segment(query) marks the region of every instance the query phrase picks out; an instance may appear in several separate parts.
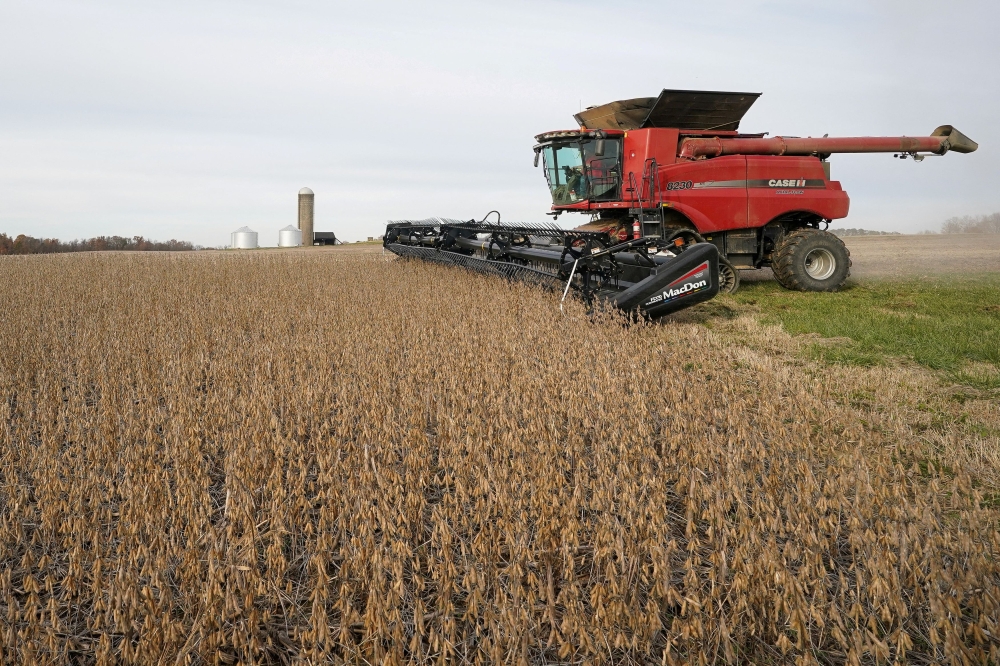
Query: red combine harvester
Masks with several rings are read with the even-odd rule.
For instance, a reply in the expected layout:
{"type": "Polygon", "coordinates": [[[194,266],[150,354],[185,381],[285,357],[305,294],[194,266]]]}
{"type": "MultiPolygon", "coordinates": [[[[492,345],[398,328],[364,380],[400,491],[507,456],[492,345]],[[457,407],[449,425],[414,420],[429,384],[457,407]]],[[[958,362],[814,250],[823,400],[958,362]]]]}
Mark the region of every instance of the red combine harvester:
{"type": "Polygon", "coordinates": [[[553,202],[551,215],[573,212],[590,214],[590,222],[571,230],[550,225],[512,225],[496,222],[435,219],[388,223],[383,246],[398,255],[460,266],[489,274],[528,280],[560,289],[564,299],[571,287],[586,299],[601,298],[626,311],[652,319],[712,298],[720,291],[735,292],[739,282],[738,270],[771,267],[777,280],[790,290],[835,291],[850,273],[850,254],[841,240],[821,227],[847,215],[850,200],[837,181],[831,180],[828,158],[835,153],[887,152],[919,161],[927,154],[976,151],[978,145],[950,126],[940,126],[929,137],[792,138],[739,133],[739,122],[760,94],[748,93],[664,90],[658,97],[624,100],[588,109],[575,116],[580,129],[547,132],[536,137],[535,166],[542,159],[553,202]]]}
{"type": "Polygon", "coordinates": [[[588,109],[574,116],[581,128],[537,135],[535,166],[541,154],[553,201],[553,215],[569,212],[589,213],[594,219],[579,229],[606,231],[622,240],[638,237],[662,237],[683,233],[714,244],[720,252],[721,291],[734,291],[738,285],[738,270],[771,267],[778,282],[791,290],[828,291],[838,289],[850,273],[849,253],[840,238],[820,228],[848,215],[849,198],[839,182],[831,179],[829,157],[836,153],[894,153],[896,157],[922,160],[925,154],[942,155],[949,151],[968,153],[977,150],[977,144],[949,125],[941,126],[925,137],[791,138],[739,133],[739,123],[760,93],[663,90],[658,97],[623,100],[588,109]]]}

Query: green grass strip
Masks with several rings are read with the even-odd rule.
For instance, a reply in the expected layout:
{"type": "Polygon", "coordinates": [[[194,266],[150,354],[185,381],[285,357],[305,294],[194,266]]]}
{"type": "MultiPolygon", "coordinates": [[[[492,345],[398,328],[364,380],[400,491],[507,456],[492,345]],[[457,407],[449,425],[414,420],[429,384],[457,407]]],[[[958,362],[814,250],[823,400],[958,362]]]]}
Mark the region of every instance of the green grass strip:
{"type": "Polygon", "coordinates": [[[850,338],[843,344],[812,344],[812,354],[825,361],[867,366],[886,363],[890,357],[908,358],[927,367],[948,372],[956,381],[982,388],[1000,388],[1000,274],[947,279],[939,277],[901,281],[873,280],[860,282],[835,293],[789,292],[773,282],[745,282],[733,297],[740,304],[758,307],[766,323],[779,323],[791,334],[815,333],[827,338],[850,338]],[[970,363],[988,364],[987,372],[970,369],[970,363]]]}

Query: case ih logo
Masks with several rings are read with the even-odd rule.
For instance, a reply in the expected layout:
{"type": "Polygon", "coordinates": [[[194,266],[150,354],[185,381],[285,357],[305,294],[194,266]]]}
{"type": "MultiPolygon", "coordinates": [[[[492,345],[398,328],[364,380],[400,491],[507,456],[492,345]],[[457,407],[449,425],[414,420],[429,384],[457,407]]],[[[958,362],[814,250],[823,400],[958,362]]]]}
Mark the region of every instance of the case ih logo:
{"type": "Polygon", "coordinates": [[[769,187],[785,188],[804,187],[806,186],[806,180],[772,179],[767,182],[769,187]]]}
{"type": "Polygon", "coordinates": [[[671,301],[708,288],[709,284],[707,279],[698,279],[704,278],[705,274],[709,267],[707,262],[703,262],[702,264],[677,280],[670,284],[662,293],[651,298],[644,306],[645,308],[658,303],[671,301]]]}

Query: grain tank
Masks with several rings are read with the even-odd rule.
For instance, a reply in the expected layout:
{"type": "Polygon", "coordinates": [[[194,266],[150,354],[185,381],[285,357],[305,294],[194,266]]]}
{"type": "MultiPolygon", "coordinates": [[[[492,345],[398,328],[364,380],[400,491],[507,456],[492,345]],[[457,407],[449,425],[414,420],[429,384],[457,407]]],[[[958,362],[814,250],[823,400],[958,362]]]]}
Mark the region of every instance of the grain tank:
{"type": "Polygon", "coordinates": [[[258,233],[246,226],[244,226],[231,233],[231,248],[238,249],[254,249],[258,247],[258,233]]]}
{"type": "Polygon", "coordinates": [[[290,225],[280,230],[279,229],[278,247],[297,247],[302,245],[302,231],[294,226],[290,225]]]}

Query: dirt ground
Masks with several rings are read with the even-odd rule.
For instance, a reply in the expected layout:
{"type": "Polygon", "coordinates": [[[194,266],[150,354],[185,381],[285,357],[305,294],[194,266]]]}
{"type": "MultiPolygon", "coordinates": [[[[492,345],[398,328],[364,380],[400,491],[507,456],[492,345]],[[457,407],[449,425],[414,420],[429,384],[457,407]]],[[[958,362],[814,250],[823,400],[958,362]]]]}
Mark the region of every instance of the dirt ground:
{"type": "MultiPolygon", "coordinates": [[[[874,278],[901,278],[948,274],[971,274],[993,272],[1000,272],[1000,234],[930,234],[924,235],[874,236],[844,237],[852,259],[851,280],[874,278]]],[[[774,279],[769,268],[757,271],[741,271],[741,279],[746,281],[767,280],[774,279]]]]}
{"type": "Polygon", "coordinates": [[[851,252],[853,261],[852,274],[855,278],[878,277],[904,277],[948,273],[971,273],[1000,272],[1000,234],[933,234],[920,235],[849,237],[844,239],[851,252]]]}

